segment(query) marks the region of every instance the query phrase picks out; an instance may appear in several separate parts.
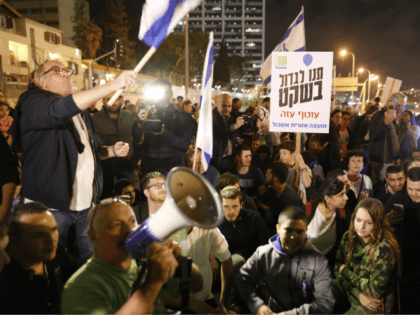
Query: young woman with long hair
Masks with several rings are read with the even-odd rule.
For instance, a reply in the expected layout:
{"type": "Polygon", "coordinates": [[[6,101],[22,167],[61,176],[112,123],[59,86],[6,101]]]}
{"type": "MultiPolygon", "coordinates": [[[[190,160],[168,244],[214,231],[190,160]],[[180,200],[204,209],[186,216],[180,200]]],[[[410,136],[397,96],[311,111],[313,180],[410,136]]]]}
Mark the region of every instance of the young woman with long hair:
{"type": "Polygon", "coordinates": [[[344,234],[337,252],[335,267],[336,280],[333,281],[333,290],[338,308],[334,313],[346,311],[350,314],[388,313],[392,312],[394,298],[393,293],[394,285],[399,275],[400,261],[400,252],[398,244],[391,231],[391,227],[386,219],[382,203],[378,200],[373,198],[367,198],[360,201],[352,215],[349,231],[344,234]]]}

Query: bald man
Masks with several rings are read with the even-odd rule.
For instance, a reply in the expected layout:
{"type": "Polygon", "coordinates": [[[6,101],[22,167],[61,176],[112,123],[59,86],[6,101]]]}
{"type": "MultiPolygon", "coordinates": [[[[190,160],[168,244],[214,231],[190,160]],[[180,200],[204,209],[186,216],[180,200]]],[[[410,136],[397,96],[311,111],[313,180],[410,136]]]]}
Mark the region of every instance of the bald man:
{"type": "Polygon", "coordinates": [[[136,261],[130,257],[125,247],[125,241],[127,237],[137,225],[136,217],[131,207],[117,200],[109,205],[94,207],[89,214],[89,228],[88,235],[94,247],[94,256],[71,277],[66,284],[63,291],[61,312],[66,313],[101,314],[148,314],[152,312],[152,308],[160,290],[178,264],[175,258],[173,245],[155,243],[147,259],[147,276],[142,285],[135,284],[139,271],[136,261]],[[133,286],[133,294],[128,299],[129,291],[133,286]]]}
{"type": "Polygon", "coordinates": [[[51,209],[57,223],[60,237],[59,242],[66,247],[69,226],[75,226],[77,238],[78,258],[83,261],[92,256],[92,248],[86,233],[86,221],[88,212],[92,205],[99,202],[103,187],[101,160],[113,157],[125,157],[128,153],[129,146],[120,141],[111,146],[103,146],[95,134],[91,116],[86,110],[95,102],[102,99],[111,92],[128,88],[138,79],[135,71],[125,71],[114,80],[104,85],[99,85],[91,89],[73,94],[73,70],[68,68],[61,61],[47,61],[39,67],[34,76],[37,87],[31,88],[20,96],[14,114],[14,121],[11,129],[15,148],[22,152],[22,188],[25,192],[26,202],[35,201],[41,202],[51,209]]]}
{"type": "Polygon", "coordinates": [[[103,145],[112,146],[121,141],[129,145],[129,151],[127,156],[122,158],[116,157],[101,161],[103,173],[104,183],[101,200],[113,196],[114,177],[120,178],[126,178],[132,181],[136,189],[140,190],[140,186],[138,176],[134,165],[138,164],[133,159],[133,138],[140,139],[143,131],[139,128],[141,121],[137,115],[133,115],[128,112],[121,109],[122,104],[120,98],[112,105],[107,104],[114,94],[113,92],[102,99],[102,110],[92,116],[96,133],[103,145]]]}
{"type": "Polygon", "coordinates": [[[216,103],[217,107],[213,111],[213,150],[212,163],[217,169],[223,157],[232,155],[235,146],[233,137],[234,131],[240,128],[246,122],[242,116],[237,117],[231,117],[232,105],[232,98],[228,94],[224,93],[219,95],[216,103]]]}

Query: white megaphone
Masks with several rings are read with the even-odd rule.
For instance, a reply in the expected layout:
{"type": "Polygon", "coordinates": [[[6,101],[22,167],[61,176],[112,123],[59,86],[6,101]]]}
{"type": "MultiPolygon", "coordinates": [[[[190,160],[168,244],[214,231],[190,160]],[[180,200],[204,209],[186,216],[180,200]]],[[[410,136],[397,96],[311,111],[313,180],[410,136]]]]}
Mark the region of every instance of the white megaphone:
{"type": "Polygon", "coordinates": [[[196,172],[186,167],[175,167],[169,173],[166,180],[167,197],[158,212],[150,217],[130,234],[126,239],[125,246],[128,252],[133,258],[138,259],[145,256],[147,246],[154,241],[160,242],[164,242],[175,232],[182,228],[196,226],[206,229],[217,227],[222,223],[223,217],[222,205],[218,194],[215,189],[208,181],[208,180],[196,172]]]}

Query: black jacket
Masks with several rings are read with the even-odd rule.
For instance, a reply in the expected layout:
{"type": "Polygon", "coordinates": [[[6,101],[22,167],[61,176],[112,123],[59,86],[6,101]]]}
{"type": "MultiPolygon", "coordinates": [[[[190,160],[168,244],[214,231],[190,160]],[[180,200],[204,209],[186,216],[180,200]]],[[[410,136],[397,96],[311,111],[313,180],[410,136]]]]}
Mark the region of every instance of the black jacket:
{"type": "MultiPolygon", "coordinates": [[[[213,149],[212,164],[218,169],[228,144],[229,138],[232,142],[232,147],[234,144],[234,140],[233,133],[230,128],[232,124],[236,121],[236,117],[230,116],[227,123],[216,107],[213,111],[213,149]]],[[[233,147],[232,150],[235,148],[233,147]]]]}
{"type": "MultiPolygon", "coordinates": [[[[9,183],[14,183],[18,186],[20,182],[19,175],[17,165],[18,167],[18,161],[17,156],[12,153],[9,147],[5,138],[0,134],[0,190],[4,184],[5,185],[9,183]]],[[[0,191],[0,205],[2,201],[2,194],[0,191]]]]}
{"type": "Polygon", "coordinates": [[[418,255],[420,251],[420,203],[414,203],[408,194],[407,187],[405,187],[397,192],[389,199],[384,208],[385,214],[389,213],[394,208],[394,204],[401,205],[403,206],[404,210],[403,224],[399,226],[392,226],[396,229],[394,233],[400,244],[402,256],[402,264],[403,268],[402,279],[403,283],[420,283],[420,266],[418,262],[418,255]]]}
{"type": "Polygon", "coordinates": [[[76,272],[79,266],[78,262],[66,252],[64,248],[59,245],[57,249],[56,257],[52,260],[45,263],[48,277],[39,276],[35,276],[32,270],[27,271],[15,260],[12,258],[10,263],[6,265],[0,276],[0,314],[55,314],[60,313],[61,292],[66,282],[74,272],[76,272]]]}
{"type": "Polygon", "coordinates": [[[248,209],[241,209],[237,219],[233,223],[228,221],[224,218],[222,223],[219,227],[219,229],[226,239],[229,245],[229,251],[233,254],[239,254],[247,260],[255,251],[259,246],[266,245],[270,236],[266,225],[261,215],[256,211],[248,209]]]}
{"type": "Polygon", "coordinates": [[[114,145],[117,141],[122,141],[129,144],[130,148],[129,154],[125,157],[120,159],[129,160],[133,153],[133,135],[137,138],[141,138],[141,129],[138,128],[137,123],[141,122],[139,118],[125,111],[120,110],[119,115],[117,120],[115,121],[110,117],[107,111],[105,105],[102,110],[92,116],[93,121],[95,126],[95,130],[103,145],[110,146],[114,145]]]}
{"type": "Polygon", "coordinates": [[[155,118],[160,119],[164,127],[164,133],[161,135],[145,134],[141,155],[142,161],[141,165],[143,174],[153,171],[159,171],[166,174],[172,167],[182,165],[182,161],[187,150],[191,142],[192,134],[192,119],[191,115],[183,111],[176,110],[172,103],[165,108],[159,108],[155,118]]]}
{"type": "MultiPolygon", "coordinates": [[[[13,123],[11,127],[14,147],[22,150],[22,187],[26,198],[44,203],[48,207],[60,210],[68,210],[71,202],[78,158],[78,153],[82,153],[85,148],[71,118],[81,112],[74,102],[71,94],[61,99],[52,93],[36,88],[32,88],[20,96],[15,110],[13,123]]],[[[98,202],[101,195],[103,183],[99,151],[103,145],[96,136],[90,113],[81,113],[88,131],[95,162],[95,168],[93,201],[98,202]]]]}

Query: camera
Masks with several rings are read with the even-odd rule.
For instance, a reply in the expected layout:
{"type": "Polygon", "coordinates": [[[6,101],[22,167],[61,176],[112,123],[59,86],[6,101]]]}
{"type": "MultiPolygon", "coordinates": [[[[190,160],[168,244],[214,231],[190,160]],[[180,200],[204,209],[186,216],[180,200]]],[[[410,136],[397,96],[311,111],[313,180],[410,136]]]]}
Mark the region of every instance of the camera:
{"type": "Polygon", "coordinates": [[[244,118],[245,122],[243,126],[242,127],[242,132],[246,133],[250,133],[254,132],[254,128],[257,120],[257,117],[253,115],[243,115],[242,117],[244,118]]]}
{"type": "Polygon", "coordinates": [[[143,131],[146,133],[160,133],[162,129],[162,123],[159,118],[159,112],[162,106],[162,101],[164,101],[166,92],[163,88],[157,87],[148,87],[144,92],[146,100],[146,104],[147,108],[146,113],[146,118],[143,124],[143,131]]]}

